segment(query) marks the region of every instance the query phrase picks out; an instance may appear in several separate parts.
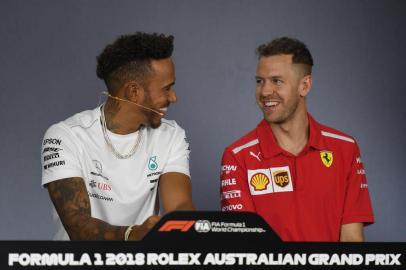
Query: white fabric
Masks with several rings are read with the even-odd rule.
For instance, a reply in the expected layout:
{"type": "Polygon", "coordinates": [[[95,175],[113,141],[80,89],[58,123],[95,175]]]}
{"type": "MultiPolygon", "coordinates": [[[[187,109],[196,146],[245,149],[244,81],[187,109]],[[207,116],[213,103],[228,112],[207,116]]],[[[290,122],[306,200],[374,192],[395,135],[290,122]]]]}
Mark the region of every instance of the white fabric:
{"type": "MultiPolygon", "coordinates": [[[[162,124],[156,129],[146,127],[134,133],[126,135],[120,135],[109,132],[112,143],[120,153],[126,153],[131,149],[141,131],[142,139],[135,154],[128,159],[118,159],[110,151],[104,139],[100,119],[100,107],[93,110],[81,112],[63,121],[53,125],[46,132],[42,147],[42,185],[56,180],[73,177],[83,177],[89,196],[92,216],[105,221],[112,225],[128,226],[135,224],[140,224],[149,216],[158,212],[157,193],[159,175],[169,172],[178,172],[190,176],[189,169],[189,146],[186,139],[184,130],[173,120],[162,119],[162,124]]],[[[55,240],[69,240],[68,236],[58,216],[54,210],[54,218],[57,228],[55,240]]]]}

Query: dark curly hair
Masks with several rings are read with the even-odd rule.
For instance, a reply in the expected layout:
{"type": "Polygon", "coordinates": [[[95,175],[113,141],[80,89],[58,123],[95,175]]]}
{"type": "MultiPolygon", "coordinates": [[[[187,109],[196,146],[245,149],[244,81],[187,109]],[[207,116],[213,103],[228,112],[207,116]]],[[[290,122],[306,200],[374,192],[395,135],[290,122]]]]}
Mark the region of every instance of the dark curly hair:
{"type": "Polygon", "coordinates": [[[97,68],[96,72],[97,76],[105,82],[110,93],[113,92],[123,84],[129,80],[136,80],[144,86],[147,82],[147,78],[151,71],[150,60],[164,59],[171,57],[173,50],[173,43],[174,37],[171,35],[167,36],[163,34],[154,33],[150,34],[142,32],[137,32],[134,34],[120,36],[114,43],[107,45],[100,55],[97,56],[97,68]]]}
{"type": "Polygon", "coordinates": [[[256,52],[259,58],[266,57],[283,54],[292,55],[292,63],[297,64],[303,64],[305,68],[304,69],[305,75],[311,74],[312,70],[313,63],[313,59],[311,54],[306,45],[302,42],[296,39],[291,38],[287,37],[282,37],[272,40],[271,42],[260,45],[257,49],[256,52]]]}

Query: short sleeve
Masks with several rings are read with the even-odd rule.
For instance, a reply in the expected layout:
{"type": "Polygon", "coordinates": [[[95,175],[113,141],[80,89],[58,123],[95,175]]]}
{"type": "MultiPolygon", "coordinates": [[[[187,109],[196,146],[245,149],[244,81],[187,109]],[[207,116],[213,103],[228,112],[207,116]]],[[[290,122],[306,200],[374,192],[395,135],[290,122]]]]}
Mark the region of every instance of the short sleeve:
{"type": "Polygon", "coordinates": [[[176,124],[175,129],[175,133],[172,141],[170,150],[168,160],[164,168],[162,173],[175,172],[182,173],[190,177],[189,164],[190,147],[184,130],[176,124]]]}
{"type": "Polygon", "coordinates": [[[366,224],[370,224],[374,222],[374,218],[368,187],[367,181],[363,164],[361,160],[360,152],[358,147],[356,143],[350,171],[348,179],[347,184],[343,215],[341,223],[343,224],[356,223],[360,222],[366,224]]]}
{"type": "Polygon", "coordinates": [[[42,184],[43,186],[50,182],[61,179],[72,177],[83,177],[83,175],[78,156],[79,154],[79,149],[73,140],[73,135],[60,124],[55,124],[48,129],[45,134],[43,139],[41,152],[42,174],[42,184]]]}
{"type": "Polygon", "coordinates": [[[220,205],[222,211],[246,211],[255,212],[255,209],[247,183],[247,172],[245,167],[238,162],[234,154],[227,147],[223,154],[221,166],[220,179],[220,205]]]}

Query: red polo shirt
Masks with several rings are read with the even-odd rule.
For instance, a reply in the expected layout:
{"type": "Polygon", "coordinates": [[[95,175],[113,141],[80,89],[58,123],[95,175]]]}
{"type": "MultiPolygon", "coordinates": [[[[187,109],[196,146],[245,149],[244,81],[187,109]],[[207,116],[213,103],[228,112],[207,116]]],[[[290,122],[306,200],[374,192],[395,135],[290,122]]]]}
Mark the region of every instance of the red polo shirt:
{"type": "Polygon", "coordinates": [[[339,241],[341,225],[350,223],[361,222],[369,224],[374,222],[374,218],[369,195],[367,182],[358,146],[353,138],[341,132],[318,123],[309,115],[310,134],[308,143],[300,153],[295,156],[284,150],[277,144],[269,124],[264,120],[260,122],[256,128],[226,148],[223,155],[221,171],[221,205],[222,211],[250,211],[255,212],[262,216],[276,233],[285,241],[339,241]]]}

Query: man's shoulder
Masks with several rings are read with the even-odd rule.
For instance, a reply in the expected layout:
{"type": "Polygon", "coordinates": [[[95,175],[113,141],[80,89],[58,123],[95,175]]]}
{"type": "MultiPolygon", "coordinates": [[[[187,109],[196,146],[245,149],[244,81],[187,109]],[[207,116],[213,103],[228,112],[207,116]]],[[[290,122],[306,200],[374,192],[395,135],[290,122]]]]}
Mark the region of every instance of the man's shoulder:
{"type": "Polygon", "coordinates": [[[66,136],[71,137],[74,133],[74,129],[78,127],[81,129],[86,129],[92,126],[96,122],[97,118],[95,110],[87,110],[75,114],[70,117],[66,119],[51,125],[47,130],[45,136],[66,136]]]}
{"type": "Polygon", "coordinates": [[[319,124],[321,136],[329,143],[340,144],[346,144],[350,143],[351,144],[355,144],[356,140],[352,136],[345,133],[337,129],[321,124],[319,124]]]}
{"type": "Polygon", "coordinates": [[[259,143],[256,127],[232,143],[226,147],[225,151],[230,151],[234,154],[236,154],[242,150],[249,147],[253,146],[259,143]]]}

